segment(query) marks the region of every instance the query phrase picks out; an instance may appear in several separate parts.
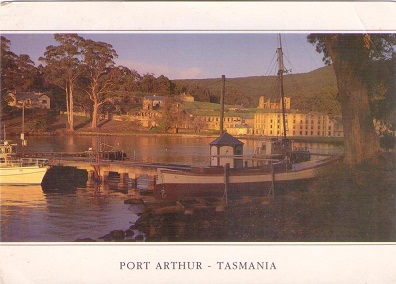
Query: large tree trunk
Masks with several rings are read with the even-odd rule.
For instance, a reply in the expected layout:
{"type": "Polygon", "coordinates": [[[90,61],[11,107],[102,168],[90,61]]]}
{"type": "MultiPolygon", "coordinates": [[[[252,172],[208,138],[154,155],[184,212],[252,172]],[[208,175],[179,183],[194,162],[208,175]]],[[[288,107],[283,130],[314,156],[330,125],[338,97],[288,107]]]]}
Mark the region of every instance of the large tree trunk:
{"type": "Polygon", "coordinates": [[[353,60],[349,60],[339,54],[340,50],[335,49],[330,41],[326,41],[326,45],[331,57],[336,76],[342,115],[344,136],[345,160],[346,164],[357,164],[374,156],[380,150],[379,139],[375,131],[373,120],[370,111],[368,96],[368,89],[362,78],[359,62],[353,60]]]}
{"type": "Polygon", "coordinates": [[[73,92],[74,87],[73,83],[69,83],[69,110],[68,114],[69,118],[69,131],[74,131],[74,109],[73,92]]]}
{"type": "Polygon", "coordinates": [[[98,126],[98,115],[99,103],[96,101],[93,102],[93,107],[92,120],[91,127],[92,129],[96,129],[98,126]]]}

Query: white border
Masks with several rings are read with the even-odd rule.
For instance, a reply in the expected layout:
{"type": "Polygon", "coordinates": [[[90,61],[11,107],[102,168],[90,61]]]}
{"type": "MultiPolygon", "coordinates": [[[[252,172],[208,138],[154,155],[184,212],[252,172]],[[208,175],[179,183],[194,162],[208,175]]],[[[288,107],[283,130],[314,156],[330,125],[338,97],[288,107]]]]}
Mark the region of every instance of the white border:
{"type": "MultiPolygon", "coordinates": [[[[312,243],[225,243],[221,244],[203,243],[117,244],[43,243],[0,243],[0,283],[175,283],[396,283],[396,272],[394,265],[396,258],[396,247],[394,243],[312,243]],[[188,271],[163,271],[152,268],[145,270],[119,270],[121,261],[150,261],[153,265],[158,261],[201,261],[205,269],[188,271]],[[269,261],[275,263],[277,270],[216,270],[216,261],[269,261]]],[[[387,2],[114,2],[2,2],[0,9],[0,28],[3,33],[18,33],[68,31],[103,32],[237,32],[304,32],[308,31],[329,32],[390,32],[395,30],[395,3],[387,2]]]]}

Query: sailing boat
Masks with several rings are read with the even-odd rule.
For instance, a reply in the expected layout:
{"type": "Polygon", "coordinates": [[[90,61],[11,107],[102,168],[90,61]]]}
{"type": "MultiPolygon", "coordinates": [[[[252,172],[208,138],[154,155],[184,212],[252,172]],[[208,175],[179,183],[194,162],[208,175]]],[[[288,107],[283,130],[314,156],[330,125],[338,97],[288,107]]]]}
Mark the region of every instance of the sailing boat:
{"type": "MultiPolygon", "coordinates": [[[[286,135],[286,125],[285,104],[283,90],[283,75],[284,71],[281,41],[279,36],[278,61],[278,76],[280,83],[280,91],[282,99],[283,127],[284,131],[282,139],[271,140],[265,156],[250,158],[257,161],[254,167],[248,167],[243,154],[243,143],[228,133],[223,132],[221,123],[220,128],[220,137],[210,143],[211,162],[209,167],[199,167],[188,170],[175,170],[159,168],[154,194],[157,198],[180,199],[188,197],[219,197],[233,195],[266,195],[273,194],[274,190],[292,188],[299,184],[303,184],[317,176],[322,168],[339,159],[339,157],[334,157],[292,165],[290,161],[309,161],[309,153],[305,151],[292,151],[291,142],[286,135]]],[[[223,102],[224,88],[223,86],[221,102],[223,102]]],[[[223,111],[219,120],[223,122],[223,111]]]]}

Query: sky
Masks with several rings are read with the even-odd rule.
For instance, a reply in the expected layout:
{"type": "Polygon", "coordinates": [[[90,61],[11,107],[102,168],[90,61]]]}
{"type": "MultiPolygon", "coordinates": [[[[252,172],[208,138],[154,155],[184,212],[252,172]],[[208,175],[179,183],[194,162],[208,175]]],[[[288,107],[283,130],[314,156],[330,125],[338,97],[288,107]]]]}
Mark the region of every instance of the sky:
{"type": "MultiPolygon", "coordinates": [[[[229,78],[269,75],[276,75],[276,50],[278,46],[278,35],[265,33],[121,33],[79,33],[83,38],[110,43],[118,55],[116,64],[135,70],[141,75],[152,73],[157,77],[163,75],[172,80],[179,79],[194,79],[219,78],[223,75],[229,78]]],[[[324,66],[321,55],[315,51],[315,47],[306,41],[307,34],[299,33],[282,34],[282,42],[284,57],[284,66],[294,74],[309,72],[324,66]]],[[[18,55],[28,54],[38,67],[38,58],[44,54],[47,46],[52,45],[57,45],[53,34],[19,33],[3,33],[2,35],[11,41],[11,51],[18,55]]]]}

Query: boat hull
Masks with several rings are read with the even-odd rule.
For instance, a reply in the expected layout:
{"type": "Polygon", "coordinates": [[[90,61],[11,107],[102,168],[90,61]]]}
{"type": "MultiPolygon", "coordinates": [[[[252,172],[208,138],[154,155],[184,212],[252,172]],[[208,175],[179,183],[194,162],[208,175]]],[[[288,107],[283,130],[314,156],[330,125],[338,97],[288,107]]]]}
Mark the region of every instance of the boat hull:
{"type": "Polygon", "coordinates": [[[47,171],[47,167],[32,166],[30,167],[4,167],[0,168],[0,185],[36,185],[41,183],[47,171]]]}
{"type": "Polygon", "coordinates": [[[312,163],[290,170],[272,173],[258,169],[252,169],[230,170],[227,174],[223,173],[197,173],[186,171],[181,171],[162,169],[158,169],[158,179],[155,188],[154,195],[159,198],[174,199],[181,199],[187,197],[193,197],[213,196],[220,197],[225,195],[226,191],[229,196],[240,195],[259,195],[264,196],[269,194],[272,187],[277,191],[281,189],[290,189],[301,188],[301,185],[305,185],[319,174],[319,170],[331,162],[327,161],[319,163],[312,163]]]}

